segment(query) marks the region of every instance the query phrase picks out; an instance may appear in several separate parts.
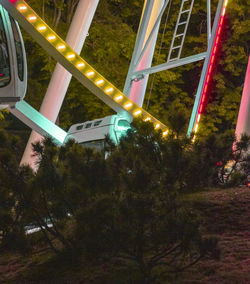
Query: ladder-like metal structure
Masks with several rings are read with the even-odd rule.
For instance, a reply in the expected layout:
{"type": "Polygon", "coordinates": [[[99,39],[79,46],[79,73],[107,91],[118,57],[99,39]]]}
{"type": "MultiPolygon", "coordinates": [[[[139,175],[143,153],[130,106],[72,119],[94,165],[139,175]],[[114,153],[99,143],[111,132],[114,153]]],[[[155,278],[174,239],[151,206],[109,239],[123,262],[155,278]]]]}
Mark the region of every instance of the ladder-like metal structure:
{"type": "Polygon", "coordinates": [[[194,0],[182,0],[174,32],[168,56],[167,61],[168,62],[174,61],[180,59],[180,57],[182,50],[185,38],[191,15],[194,2],[194,0]]]}

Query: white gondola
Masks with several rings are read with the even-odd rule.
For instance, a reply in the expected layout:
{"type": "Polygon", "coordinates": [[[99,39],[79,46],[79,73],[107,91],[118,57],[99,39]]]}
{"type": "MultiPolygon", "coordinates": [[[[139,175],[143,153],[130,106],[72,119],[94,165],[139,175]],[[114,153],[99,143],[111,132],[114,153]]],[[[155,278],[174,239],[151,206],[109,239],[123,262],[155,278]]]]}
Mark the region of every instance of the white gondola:
{"type": "Polygon", "coordinates": [[[25,95],[26,91],[27,83],[27,66],[24,45],[21,33],[19,27],[17,23],[0,4],[0,109],[8,107],[23,99],[25,95]]]}
{"type": "Polygon", "coordinates": [[[99,151],[103,150],[105,145],[105,137],[108,135],[115,144],[118,144],[120,139],[122,135],[125,135],[127,130],[131,127],[129,121],[122,117],[117,115],[108,116],[103,118],[76,124],[72,125],[69,129],[68,134],[68,138],[72,138],[80,144],[85,147],[93,148],[99,151]]]}

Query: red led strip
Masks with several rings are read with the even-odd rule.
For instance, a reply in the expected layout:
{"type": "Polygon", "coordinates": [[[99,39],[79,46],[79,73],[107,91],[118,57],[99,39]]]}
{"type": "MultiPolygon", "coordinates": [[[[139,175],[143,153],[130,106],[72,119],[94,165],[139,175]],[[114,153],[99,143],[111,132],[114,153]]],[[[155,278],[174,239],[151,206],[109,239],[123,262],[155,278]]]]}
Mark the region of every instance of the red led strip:
{"type": "Polygon", "coordinates": [[[207,93],[208,85],[210,81],[211,77],[211,73],[214,65],[214,62],[218,45],[222,29],[222,27],[225,15],[226,9],[227,3],[228,5],[228,0],[225,0],[224,2],[222,11],[215,39],[215,43],[213,49],[211,58],[209,64],[208,70],[205,81],[201,98],[201,100],[196,121],[194,129],[195,134],[196,133],[198,129],[198,126],[202,112],[204,108],[204,104],[207,93]]]}

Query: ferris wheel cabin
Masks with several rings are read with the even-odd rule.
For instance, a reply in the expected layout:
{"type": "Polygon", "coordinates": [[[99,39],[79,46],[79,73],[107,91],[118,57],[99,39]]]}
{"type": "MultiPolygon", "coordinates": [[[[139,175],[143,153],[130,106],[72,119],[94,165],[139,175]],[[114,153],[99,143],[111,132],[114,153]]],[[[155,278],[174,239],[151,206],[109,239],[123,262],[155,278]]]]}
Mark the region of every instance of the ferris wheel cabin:
{"type": "Polygon", "coordinates": [[[21,33],[18,24],[8,13],[0,4],[0,109],[6,108],[13,105],[24,98],[26,92],[27,82],[27,67],[25,51],[24,45],[21,33]]]}
{"type": "Polygon", "coordinates": [[[82,123],[75,124],[70,127],[68,131],[68,135],[67,139],[73,139],[77,142],[84,147],[91,148],[96,149],[94,150],[100,151],[104,149],[105,145],[105,139],[107,135],[115,144],[118,144],[121,137],[126,134],[127,130],[131,128],[129,121],[122,117],[118,115],[113,115],[111,116],[107,116],[103,118],[93,120],[82,123]]]}

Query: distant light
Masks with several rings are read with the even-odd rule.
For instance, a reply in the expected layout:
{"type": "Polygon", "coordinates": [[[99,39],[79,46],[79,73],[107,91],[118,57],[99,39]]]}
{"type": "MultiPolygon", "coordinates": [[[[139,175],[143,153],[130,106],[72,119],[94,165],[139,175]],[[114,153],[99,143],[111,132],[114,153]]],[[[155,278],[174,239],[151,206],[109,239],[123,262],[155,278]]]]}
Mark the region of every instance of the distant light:
{"type": "Polygon", "coordinates": [[[158,122],[155,126],[155,129],[157,129],[161,126],[160,125],[158,122]]]}
{"type": "Polygon", "coordinates": [[[163,132],[162,135],[165,136],[167,135],[169,131],[167,130],[163,132]]]}
{"type": "Polygon", "coordinates": [[[148,118],[144,119],[145,122],[150,121],[151,121],[151,117],[146,117],[148,118]]]}

